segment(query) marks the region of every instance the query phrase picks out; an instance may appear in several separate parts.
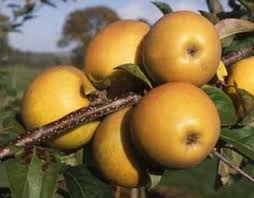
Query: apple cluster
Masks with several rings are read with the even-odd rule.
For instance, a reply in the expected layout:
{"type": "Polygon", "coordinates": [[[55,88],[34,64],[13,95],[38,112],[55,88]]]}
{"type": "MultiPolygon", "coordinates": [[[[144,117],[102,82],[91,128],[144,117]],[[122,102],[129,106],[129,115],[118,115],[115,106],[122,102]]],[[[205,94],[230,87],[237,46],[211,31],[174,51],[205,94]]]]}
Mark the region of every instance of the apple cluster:
{"type": "Polygon", "coordinates": [[[175,168],[186,168],[191,167],[199,163],[207,157],[214,147],[219,137],[220,131],[220,119],[217,109],[211,100],[200,87],[208,82],[214,77],[221,59],[221,46],[219,36],[213,24],[199,14],[188,11],[177,11],[163,16],[151,27],[144,22],[131,20],[120,20],[107,26],[92,39],[86,51],[84,58],[84,67],[83,72],[71,66],[58,66],[48,69],[37,76],[27,89],[22,102],[22,119],[28,129],[41,126],[53,121],[75,110],[91,104],[86,95],[94,90],[104,88],[108,86],[123,89],[127,87],[131,90],[137,87],[137,80],[125,71],[116,69],[119,65],[128,64],[137,64],[152,82],[154,88],[147,92],[141,101],[133,107],[125,108],[106,117],[101,121],[95,121],[76,128],[48,142],[50,146],[65,150],[78,148],[91,141],[93,159],[98,170],[108,181],[126,187],[135,187],[147,185],[149,182],[148,169],[175,168]]]}

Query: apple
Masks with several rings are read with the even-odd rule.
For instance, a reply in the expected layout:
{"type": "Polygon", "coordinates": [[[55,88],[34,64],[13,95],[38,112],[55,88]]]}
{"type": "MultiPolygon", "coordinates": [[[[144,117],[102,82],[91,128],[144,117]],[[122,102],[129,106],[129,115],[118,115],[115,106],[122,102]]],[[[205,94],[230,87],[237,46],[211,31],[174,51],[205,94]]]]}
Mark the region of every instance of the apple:
{"type": "Polygon", "coordinates": [[[189,83],[177,82],[170,82],[157,87],[148,92],[144,97],[137,105],[133,111],[131,122],[131,134],[137,148],[145,157],[164,167],[175,168],[186,168],[191,167],[201,162],[211,151],[214,147],[219,137],[220,131],[220,120],[218,112],[214,104],[205,92],[201,89],[189,83]]]}
{"type": "MultiPolygon", "coordinates": [[[[229,85],[234,85],[236,82],[237,87],[245,90],[249,92],[254,95],[254,56],[251,56],[251,57],[243,59],[234,64],[229,70],[229,76],[227,81],[229,85]]],[[[229,89],[229,93],[234,93],[235,91],[233,88],[229,89]]]]}
{"type": "Polygon", "coordinates": [[[142,186],[148,183],[149,179],[145,168],[144,167],[132,145],[130,137],[129,123],[130,121],[130,112],[129,108],[125,108],[106,117],[98,127],[96,130],[94,138],[92,143],[92,147],[93,157],[97,168],[102,174],[106,179],[112,183],[125,187],[132,188],[142,186]]]}
{"type": "MultiPolygon", "coordinates": [[[[83,72],[72,66],[56,66],[45,70],[36,77],[26,90],[22,100],[21,111],[22,119],[27,129],[30,129],[42,126],[58,119],[73,111],[83,107],[87,106],[91,103],[85,95],[86,89],[90,90],[94,88],[83,73],[83,72]]],[[[77,148],[88,142],[91,138],[99,122],[95,121],[76,128],[63,135],[61,135],[51,141],[51,146],[62,149],[72,149],[77,148]]]]}
{"type": "Polygon", "coordinates": [[[122,82],[125,78],[126,85],[133,80],[128,80],[131,75],[114,75],[117,73],[114,69],[119,66],[125,64],[131,63],[136,64],[140,64],[142,60],[141,53],[141,45],[144,37],[150,28],[146,23],[138,21],[132,20],[120,20],[110,24],[100,32],[91,40],[85,54],[84,59],[84,70],[89,79],[98,87],[104,87],[107,80],[113,81],[117,83],[119,78],[122,82]]]}
{"type": "Polygon", "coordinates": [[[167,82],[178,81],[191,83],[198,86],[201,86],[211,80],[215,74],[221,58],[221,50],[222,52],[219,36],[213,24],[204,17],[196,13],[189,11],[179,11],[171,13],[165,15],[157,21],[146,36],[143,43],[143,57],[145,70],[154,81],[159,84],[167,82]]]}

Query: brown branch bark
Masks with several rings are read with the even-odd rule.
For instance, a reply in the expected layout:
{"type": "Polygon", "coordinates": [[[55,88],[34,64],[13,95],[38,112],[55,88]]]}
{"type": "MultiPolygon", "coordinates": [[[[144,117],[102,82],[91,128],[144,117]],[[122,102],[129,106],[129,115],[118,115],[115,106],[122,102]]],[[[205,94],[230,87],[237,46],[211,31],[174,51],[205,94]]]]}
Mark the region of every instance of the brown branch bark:
{"type": "Polygon", "coordinates": [[[132,188],[130,191],[130,198],[138,198],[139,196],[139,189],[137,188],[132,188]]]}
{"type": "Polygon", "coordinates": [[[104,100],[103,102],[91,104],[90,106],[79,109],[63,117],[56,121],[50,123],[41,127],[30,130],[25,133],[18,136],[15,140],[10,142],[7,146],[0,148],[0,159],[11,156],[13,155],[12,148],[11,150],[10,145],[22,146],[26,146],[39,144],[46,141],[55,136],[65,132],[66,131],[73,128],[85,123],[90,122],[109,114],[119,110],[125,107],[133,105],[137,103],[141,99],[141,95],[135,94],[130,92],[128,95],[118,98],[111,100],[104,100]]]}
{"type": "Polygon", "coordinates": [[[121,198],[121,187],[117,185],[115,187],[115,198],[121,198]]]}
{"type": "Polygon", "coordinates": [[[254,54],[254,46],[251,47],[242,49],[236,52],[233,52],[228,54],[223,57],[222,56],[222,60],[226,66],[228,66],[235,63],[240,60],[244,58],[248,57],[254,54]]]}

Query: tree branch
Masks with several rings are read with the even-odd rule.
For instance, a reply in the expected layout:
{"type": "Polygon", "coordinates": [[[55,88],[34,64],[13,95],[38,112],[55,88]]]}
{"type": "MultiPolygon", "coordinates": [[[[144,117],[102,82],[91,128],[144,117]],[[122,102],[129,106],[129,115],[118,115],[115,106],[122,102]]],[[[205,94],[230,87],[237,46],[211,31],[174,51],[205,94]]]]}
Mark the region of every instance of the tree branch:
{"type": "Polygon", "coordinates": [[[57,135],[62,134],[68,130],[76,127],[82,124],[93,121],[104,116],[119,110],[125,107],[133,105],[137,103],[141,99],[141,95],[135,94],[130,92],[128,95],[118,98],[111,100],[104,101],[99,103],[94,103],[87,107],[84,107],[68,114],[60,119],[38,128],[33,129],[26,132],[22,134],[12,141],[6,146],[0,148],[0,159],[11,156],[14,154],[11,150],[10,145],[22,146],[26,146],[38,144],[45,142],[51,138],[57,135]]]}
{"type": "Polygon", "coordinates": [[[250,181],[254,183],[254,178],[245,172],[236,165],[231,161],[229,160],[224,156],[214,149],[212,153],[216,156],[223,162],[233,169],[246,178],[250,181]]]}
{"type": "MultiPolygon", "coordinates": [[[[43,126],[28,131],[9,143],[9,144],[3,147],[0,147],[0,160],[14,155],[14,154],[11,148],[14,145],[22,147],[30,146],[43,143],[47,141],[51,138],[57,135],[65,133],[68,130],[76,127],[86,123],[103,117],[104,116],[117,111],[125,107],[133,105],[137,103],[142,97],[141,95],[132,93],[121,97],[110,100],[98,100],[90,104],[90,106],[79,109],[55,121],[43,126]]],[[[240,60],[240,59],[248,57],[254,53],[254,46],[250,48],[243,49],[237,52],[231,53],[223,57],[222,58],[223,62],[228,66],[240,60]]],[[[222,161],[248,179],[254,183],[254,178],[249,175],[242,170],[238,167],[234,165],[234,163],[230,161],[225,157],[219,153],[215,150],[212,152],[222,161]]]]}
{"type": "Polygon", "coordinates": [[[242,49],[238,51],[234,52],[228,54],[223,57],[222,56],[222,60],[226,66],[228,66],[235,63],[240,60],[244,58],[248,57],[254,54],[254,46],[251,47],[242,49]]]}

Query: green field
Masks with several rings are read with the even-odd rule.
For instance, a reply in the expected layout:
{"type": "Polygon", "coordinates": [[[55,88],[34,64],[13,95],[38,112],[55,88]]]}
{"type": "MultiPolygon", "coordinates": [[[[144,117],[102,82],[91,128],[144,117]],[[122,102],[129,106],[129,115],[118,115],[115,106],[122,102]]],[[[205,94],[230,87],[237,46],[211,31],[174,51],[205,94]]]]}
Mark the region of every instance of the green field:
{"type": "MultiPolygon", "coordinates": [[[[0,69],[0,74],[2,74],[0,78],[1,79],[1,83],[6,85],[7,86],[20,91],[24,90],[27,85],[35,76],[37,74],[42,70],[42,68],[32,67],[28,67],[23,65],[19,65],[9,66],[5,65],[7,66],[1,66],[0,69]]],[[[7,87],[1,87],[4,89],[7,87]]]]}
{"type": "Polygon", "coordinates": [[[43,68],[29,67],[23,65],[19,65],[9,66],[5,65],[0,67],[0,95],[1,103],[4,104],[9,100],[14,98],[18,98],[19,99],[23,96],[23,92],[27,86],[33,79],[43,68]]]}

